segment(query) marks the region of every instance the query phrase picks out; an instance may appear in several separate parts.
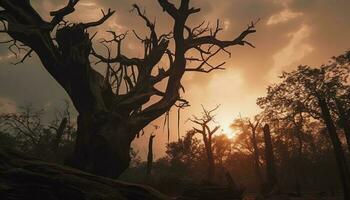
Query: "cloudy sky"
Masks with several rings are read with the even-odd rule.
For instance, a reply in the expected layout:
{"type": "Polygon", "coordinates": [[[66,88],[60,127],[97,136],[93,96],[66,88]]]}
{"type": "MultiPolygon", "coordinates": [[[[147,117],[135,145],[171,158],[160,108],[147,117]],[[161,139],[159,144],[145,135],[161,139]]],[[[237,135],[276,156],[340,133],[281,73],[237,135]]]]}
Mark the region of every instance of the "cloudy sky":
{"type": "MultiPolygon", "coordinates": [[[[215,24],[216,20],[220,19],[224,30],[219,37],[223,39],[232,39],[245,29],[248,23],[252,20],[261,19],[257,27],[257,33],[248,37],[249,41],[256,45],[255,49],[248,47],[234,47],[229,50],[233,53],[231,58],[219,57],[227,62],[225,71],[217,71],[210,74],[188,74],[184,77],[183,84],[186,88],[185,97],[191,102],[191,107],[182,112],[181,133],[192,126],[186,120],[193,114],[200,114],[201,105],[210,108],[221,105],[217,113],[217,121],[222,127],[224,131],[229,132],[228,126],[237,116],[252,116],[260,111],[255,103],[257,97],[263,96],[268,85],[279,80],[277,76],[281,71],[294,69],[299,64],[318,66],[326,62],[331,56],[339,54],[350,48],[350,23],[349,0],[205,0],[192,0],[193,6],[200,7],[202,11],[189,20],[189,24],[198,24],[204,19],[215,24]]],[[[0,49],[0,112],[15,112],[19,106],[31,103],[52,113],[54,109],[61,106],[64,99],[69,99],[65,93],[43,68],[35,55],[24,64],[14,66],[10,63],[16,62],[16,58],[8,51],[7,46],[1,44],[0,49]]],[[[77,11],[69,17],[70,21],[89,21],[97,19],[100,15],[101,9],[111,8],[116,10],[116,15],[96,30],[100,38],[105,36],[105,30],[114,30],[121,32],[134,29],[142,34],[146,30],[142,21],[133,13],[129,12],[132,4],[136,3],[146,10],[150,19],[156,19],[158,32],[170,32],[172,21],[160,8],[156,0],[81,0],[77,7],[77,11]]],[[[33,5],[45,19],[49,18],[49,11],[62,6],[65,1],[61,0],[31,0],[33,5]]],[[[135,56],[142,55],[140,44],[130,35],[124,46],[125,51],[135,56]]],[[[157,157],[162,156],[167,138],[162,129],[158,129],[155,146],[157,157]]],[[[149,133],[153,131],[151,127],[146,130],[146,135],[142,138],[135,141],[134,145],[144,156],[146,152],[146,141],[149,133]]],[[[174,109],[171,114],[173,131],[171,139],[176,140],[176,113],[174,109]]],[[[0,35],[0,41],[6,40],[6,35],[0,35]]],[[[163,124],[161,119],[152,124],[163,124]]],[[[175,4],[179,0],[173,0],[175,4]]]]}

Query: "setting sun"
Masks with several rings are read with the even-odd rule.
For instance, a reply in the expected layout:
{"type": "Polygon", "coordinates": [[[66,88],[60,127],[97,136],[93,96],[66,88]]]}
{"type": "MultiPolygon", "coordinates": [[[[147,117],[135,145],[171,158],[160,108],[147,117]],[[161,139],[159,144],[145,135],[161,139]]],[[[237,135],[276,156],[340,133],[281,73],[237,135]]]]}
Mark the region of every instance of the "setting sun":
{"type": "Polygon", "coordinates": [[[229,118],[225,119],[223,119],[219,121],[219,123],[221,127],[221,134],[227,135],[226,136],[230,139],[234,139],[236,135],[236,134],[232,128],[230,127],[233,120],[229,118]]]}

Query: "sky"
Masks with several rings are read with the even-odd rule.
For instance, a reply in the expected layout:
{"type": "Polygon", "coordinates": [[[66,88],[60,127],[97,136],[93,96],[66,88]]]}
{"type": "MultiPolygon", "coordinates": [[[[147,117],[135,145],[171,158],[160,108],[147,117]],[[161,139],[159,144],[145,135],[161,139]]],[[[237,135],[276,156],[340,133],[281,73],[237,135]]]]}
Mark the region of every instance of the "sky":
{"type": "MultiPolygon", "coordinates": [[[[224,55],[217,58],[217,62],[226,60],[225,70],[213,72],[209,74],[197,73],[189,73],[185,75],[182,82],[186,89],[184,96],[190,102],[191,106],[182,111],[182,115],[180,131],[182,135],[193,126],[187,119],[193,115],[200,115],[202,105],[209,109],[221,105],[217,111],[216,120],[221,126],[223,131],[232,136],[232,131],[228,127],[233,120],[239,116],[251,117],[258,113],[259,109],[256,105],[256,98],[263,96],[268,85],[278,81],[278,75],[283,71],[292,70],[301,64],[315,66],[319,66],[331,57],[342,53],[350,48],[350,23],[349,0],[203,0],[192,0],[191,5],[201,8],[201,12],[195,15],[189,19],[189,25],[197,25],[204,19],[214,25],[219,18],[224,30],[219,34],[219,39],[232,39],[245,29],[251,20],[261,19],[256,27],[257,33],[250,35],[247,39],[257,47],[237,46],[228,49],[232,54],[231,59],[224,55]]],[[[46,109],[48,113],[53,113],[55,109],[62,107],[64,99],[69,99],[63,90],[44,69],[35,55],[23,64],[13,65],[16,59],[9,51],[6,45],[0,44],[0,112],[16,112],[21,105],[32,104],[37,107],[46,109]]],[[[150,19],[155,19],[158,33],[170,32],[172,21],[162,10],[156,0],[81,0],[76,8],[76,12],[67,18],[73,22],[85,22],[98,19],[101,14],[100,10],[110,8],[116,10],[116,14],[103,25],[90,31],[98,31],[97,39],[107,36],[105,31],[112,30],[121,33],[131,30],[135,30],[141,34],[145,33],[145,28],[142,20],[133,13],[129,12],[133,3],[137,3],[141,8],[145,10],[150,19]]],[[[156,130],[151,126],[146,129],[144,137],[135,140],[133,144],[143,158],[147,153],[147,141],[150,133],[154,132],[156,136],[154,146],[156,159],[164,154],[167,135],[162,128],[156,130]]],[[[33,5],[44,19],[49,19],[49,11],[56,9],[65,4],[65,0],[31,0],[33,5]]],[[[137,56],[142,55],[140,43],[130,34],[124,45],[123,49],[128,55],[137,56]]],[[[174,108],[170,113],[171,121],[171,141],[177,140],[177,112],[174,108]]],[[[162,125],[164,119],[160,118],[151,124],[162,125]]],[[[0,41],[7,40],[7,35],[0,35],[0,41]]],[[[172,0],[176,5],[180,0],[172,0]]]]}

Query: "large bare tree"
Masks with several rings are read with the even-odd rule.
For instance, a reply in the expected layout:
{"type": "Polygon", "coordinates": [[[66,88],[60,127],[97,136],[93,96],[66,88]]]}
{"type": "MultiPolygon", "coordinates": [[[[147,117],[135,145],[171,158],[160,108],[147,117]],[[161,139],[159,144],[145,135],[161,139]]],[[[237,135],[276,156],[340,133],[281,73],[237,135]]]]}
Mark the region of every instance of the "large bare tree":
{"type": "Polygon", "coordinates": [[[169,34],[159,34],[156,30],[156,26],[137,5],[133,5],[133,10],[144,22],[149,31],[149,35],[144,38],[135,32],[135,36],[144,44],[144,52],[143,57],[129,57],[122,52],[122,43],[126,35],[110,31],[111,39],[104,39],[101,43],[107,47],[112,44],[117,46],[114,56],[109,48],[107,55],[103,55],[94,50],[92,43],[94,35],[90,36],[88,30],[102,24],[115,13],[111,10],[105,11],[99,20],[86,23],[68,23],[64,20],[66,16],[74,12],[79,0],[70,0],[63,8],[50,12],[51,20],[44,20],[32,6],[29,0],[0,0],[0,19],[3,25],[1,32],[9,35],[13,39],[9,41],[12,49],[28,49],[20,63],[26,60],[33,52],[37,54],[43,66],[68,94],[79,114],[77,122],[78,126],[78,135],[71,165],[77,168],[100,175],[111,177],[117,177],[128,167],[130,160],[130,144],[138,133],[151,122],[167,112],[176,103],[187,102],[180,97],[180,90],[184,88],[180,82],[185,72],[203,72],[207,73],[217,69],[222,69],[224,62],[217,65],[211,64],[211,59],[221,52],[229,53],[226,48],[237,45],[253,45],[246,41],[246,37],[256,31],[253,22],[238,36],[229,40],[220,40],[217,36],[221,30],[219,20],[215,27],[211,28],[203,23],[194,27],[188,26],[187,21],[189,17],[199,12],[199,8],[190,7],[189,0],[179,0],[179,6],[175,5],[167,0],[158,0],[161,9],[169,15],[172,20],[173,27],[169,30],[169,34]],[[103,75],[94,69],[90,57],[98,58],[99,62],[106,64],[106,73],[103,75]],[[167,87],[163,90],[156,89],[155,85],[163,81],[167,87]],[[161,59],[168,59],[167,66],[160,66],[161,59]],[[159,96],[157,101],[149,103],[152,96],[159,96]],[[175,45],[168,45],[171,41],[175,45]]]}

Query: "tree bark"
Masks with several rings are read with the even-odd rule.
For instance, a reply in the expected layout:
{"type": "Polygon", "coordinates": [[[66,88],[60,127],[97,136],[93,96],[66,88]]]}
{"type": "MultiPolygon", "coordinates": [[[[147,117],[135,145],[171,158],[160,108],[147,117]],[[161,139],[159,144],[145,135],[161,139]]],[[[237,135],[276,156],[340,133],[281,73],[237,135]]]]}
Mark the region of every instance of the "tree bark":
{"type": "Polygon", "coordinates": [[[23,200],[34,199],[57,200],[165,200],[170,198],[160,193],[149,187],[134,184],[130,184],[107,178],[100,177],[67,167],[62,166],[41,161],[34,158],[27,157],[15,151],[8,149],[0,148],[0,199],[5,200],[23,200]]]}
{"type": "Polygon", "coordinates": [[[265,149],[265,154],[266,164],[267,176],[268,190],[270,193],[272,189],[277,186],[276,168],[275,164],[275,160],[273,150],[272,140],[271,137],[270,128],[268,124],[266,124],[263,128],[264,135],[265,149]]]}
{"type": "Polygon", "coordinates": [[[349,200],[350,198],[350,176],[348,167],[346,161],[345,155],[335,127],[327,102],[323,97],[316,97],[318,98],[318,102],[321,109],[323,119],[325,123],[332,143],[334,152],[338,167],[341,182],[343,187],[344,197],[345,200],[349,200]]]}
{"type": "Polygon", "coordinates": [[[98,119],[96,115],[78,115],[78,126],[76,143],[73,157],[69,159],[67,164],[84,171],[92,173],[97,175],[115,178],[119,177],[129,165],[131,159],[130,154],[131,143],[134,138],[130,134],[131,130],[123,119],[119,119],[119,117],[108,114],[100,115],[98,119]]]}

